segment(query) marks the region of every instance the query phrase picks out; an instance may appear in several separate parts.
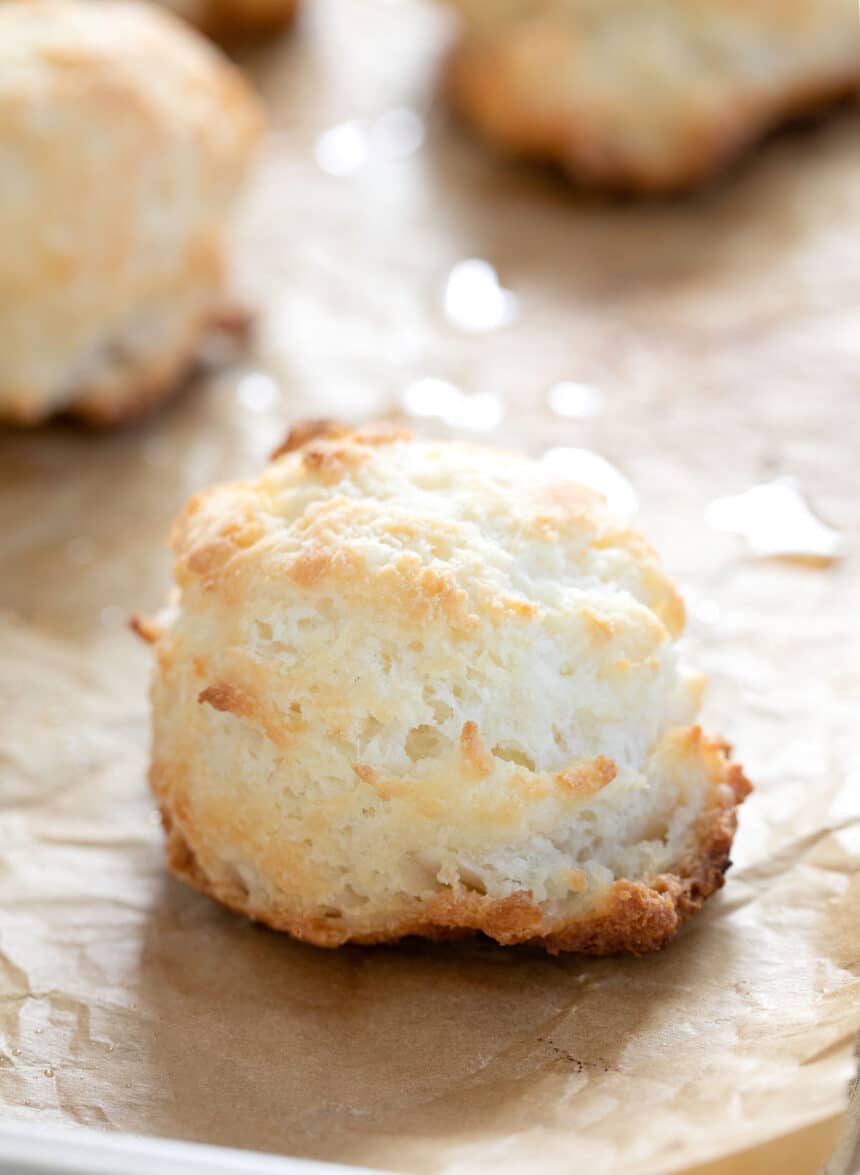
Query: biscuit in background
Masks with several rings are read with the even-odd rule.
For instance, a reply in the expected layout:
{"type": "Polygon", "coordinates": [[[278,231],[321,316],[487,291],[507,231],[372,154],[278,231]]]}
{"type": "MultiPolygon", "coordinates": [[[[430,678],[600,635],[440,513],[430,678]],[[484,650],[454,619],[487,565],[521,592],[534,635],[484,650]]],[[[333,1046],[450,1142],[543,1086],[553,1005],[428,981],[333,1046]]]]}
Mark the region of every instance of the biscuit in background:
{"type": "Polygon", "coordinates": [[[32,425],[56,413],[72,413],[94,424],[114,424],[135,416],[171,392],[194,361],[201,338],[224,305],[224,232],[263,121],[259,105],[239,72],[197,34],[150,5],[72,0],[5,0],[0,11],[0,419],[32,425]]]}
{"type": "Polygon", "coordinates": [[[152,786],[165,823],[169,866],[178,876],[236,910],[320,946],[389,941],[408,935],[442,938],[481,932],[499,941],[602,954],[657,950],[723,881],[740,802],[750,788],[723,741],[706,737],[697,723],[702,682],[678,660],[684,607],[648,543],[608,514],[602,499],[579,485],[557,481],[539,463],[522,456],[460,443],[420,443],[391,428],[344,429],[300,428],[256,481],[215,487],[192,500],[174,528],[176,597],[158,617],[135,626],[154,646],[152,786]]]}
{"type": "Polygon", "coordinates": [[[497,0],[451,0],[462,16],[461,38],[449,62],[446,83],[451,104],[488,139],[517,155],[556,162],[574,178],[587,184],[644,193],[684,189],[713,176],[769,130],[820,105],[860,90],[860,20],[856,0],[532,0],[528,3],[501,3],[497,0]]]}

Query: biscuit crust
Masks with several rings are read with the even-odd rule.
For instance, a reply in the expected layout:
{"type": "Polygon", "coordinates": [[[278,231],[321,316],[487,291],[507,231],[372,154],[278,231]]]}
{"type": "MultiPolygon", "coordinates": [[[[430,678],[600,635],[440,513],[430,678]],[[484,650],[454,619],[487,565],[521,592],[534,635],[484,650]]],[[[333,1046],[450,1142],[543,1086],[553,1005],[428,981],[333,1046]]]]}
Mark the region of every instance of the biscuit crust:
{"type": "Polygon", "coordinates": [[[737,823],[737,809],[752,789],[740,766],[730,760],[730,748],[722,743],[713,745],[720,761],[717,781],[728,785],[701,819],[695,850],[673,870],[644,881],[617,880],[591,911],[570,919],[549,918],[527,890],[500,899],[457,889],[438,895],[413,915],[368,932],[353,932],[325,917],[303,916],[255,903],[237,877],[207,875],[167,806],[161,808],[168,868],[177,878],[237,913],[315,946],[332,949],[346,944],[371,945],[394,942],[410,936],[442,942],[483,935],[505,946],[524,945],[545,949],[549,954],[580,953],[602,956],[626,953],[640,955],[660,950],[673,939],[683,924],[724,884],[737,823]]]}
{"type": "Polygon", "coordinates": [[[500,9],[490,0],[452,0],[464,16],[462,38],[448,61],[444,84],[452,106],[486,138],[514,155],[557,163],[581,184],[642,194],[684,191],[721,172],[770,130],[860,90],[860,25],[854,0],[748,0],[603,0],[539,0],[526,10],[500,9]]]}
{"type": "Polygon", "coordinates": [[[484,934],[504,944],[531,943],[549,951],[642,952],[659,948],[723,881],[739,804],[750,788],[724,742],[706,737],[697,722],[702,680],[680,664],[676,644],[684,625],[683,606],[647,542],[611,518],[600,498],[582,487],[560,484],[536,461],[460,443],[415,443],[404,430],[385,425],[354,431],[321,420],[295,429],[259,480],[209,490],[191,500],[174,528],[176,593],[160,616],[134,626],[156,653],[151,783],[167,833],[168,864],[175,874],[236,911],[319,946],[484,934]]]}

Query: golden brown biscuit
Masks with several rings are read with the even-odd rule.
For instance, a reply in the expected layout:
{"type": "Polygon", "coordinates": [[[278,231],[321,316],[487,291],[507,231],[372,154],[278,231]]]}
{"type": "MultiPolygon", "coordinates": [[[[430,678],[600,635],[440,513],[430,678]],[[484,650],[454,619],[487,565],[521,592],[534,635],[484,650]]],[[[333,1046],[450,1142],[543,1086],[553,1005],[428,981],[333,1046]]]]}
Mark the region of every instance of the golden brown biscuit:
{"type": "Polygon", "coordinates": [[[174,528],[176,597],[158,618],[135,625],[156,652],[152,782],[168,834],[168,864],[178,876],[238,911],[320,946],[380,942],[415,934],[435,938],[482,932],[504,943],[533,942],[551,951],[642,952],[659,948],[723,881],[739,803],[750,787],[723,742],[705,737],[696,721],[702,682],[680,665],[677,645],[684,623],[683,605],[647,542],[608,515],[602,499],[577,484],[558,482],[538,463],[518,455],[458,443],[419,443],[391,428],[346,429],[301,429],[256,481],[215,487],[192,500],[174,528]]]}
{"type": "Polygon", "coordinates": [[[238,72],[197,34],[150,6],[125,3],[82,4],[79,0],[9,0],[0,7],[0,419],[34,424],[57,412],[71,412],[94,423],[109,424],[130,418],[169,393],[194,359],[199,340],[223,302],[223,241],[225,226],[262,122],[258,104],[238,72]]]}
{"type": "Polygon", "coordinates": [[[488,138],[517,154],[557,162],[578,181],[638,192],[662,192],[686,188],[716,173],[765,132],[821,103],[860,89],[860,17],[854,0],[516,0],[453,0],[463,17],[462,38],[451,59],[447,78],[450,100],[488,138]]]}
{"type": "Polygon", "coordinates": [[[289,24],[293,19],[299,0],[157,0],[162,3],[215,39],[225,43],[238,39],[261,36],[273,33],[289,24]]]}

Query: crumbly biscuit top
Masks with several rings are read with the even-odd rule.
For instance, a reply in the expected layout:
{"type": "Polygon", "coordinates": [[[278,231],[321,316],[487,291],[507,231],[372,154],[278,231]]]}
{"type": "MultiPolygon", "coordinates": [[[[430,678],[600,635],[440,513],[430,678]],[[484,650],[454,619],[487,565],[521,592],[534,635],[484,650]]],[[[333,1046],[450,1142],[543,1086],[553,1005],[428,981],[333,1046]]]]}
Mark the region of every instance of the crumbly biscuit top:
{"type": "Polygon", "coordinates": [[[679,636],[684,624],[683,604],[649,544],[638,533],[612,519],[599,495],[575,482],[558,481],[528,457],[464,443],[417,443],[406,430],[382,426],[355,431],[326,425],[298,428],[257,482],[207,491],[192,501],[173,533],[183,583],[197,577],[208,589],[226,588],[256,567],[258,558],[305,589],[343,581],[357,591],[361,581],[407,608],[416,619],[431,612],[468,631],[485,611],[502,612],[527,620],[544,611],[563,610],[575,602],[582,621],[598,641],[626,626],[638,627],[643,641],[657,643],[679,636]]]}

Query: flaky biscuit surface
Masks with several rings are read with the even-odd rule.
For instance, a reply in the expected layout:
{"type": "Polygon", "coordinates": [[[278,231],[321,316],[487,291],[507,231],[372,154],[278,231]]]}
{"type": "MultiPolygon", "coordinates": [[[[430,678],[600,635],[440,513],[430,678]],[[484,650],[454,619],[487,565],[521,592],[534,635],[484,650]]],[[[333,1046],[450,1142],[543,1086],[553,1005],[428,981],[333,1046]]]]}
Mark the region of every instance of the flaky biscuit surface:
{"type": "Polygon", "coordinates": [[[27,424],[67,410],[99,424],[123,420],[169,393],[193,359],[201,336],[223,301],[224,228],[262,122],[258,105],[238,72],[200,37],[173,17],[145,4],[48,0],[8,0],[0,5],[0,238],[4,244],[0,277],[0,417],[27,424]]]}
{"type": "Polygon", "coordinates": [[[860,90],[860,20],[855,0],[541,0],[501,3],[496,0],[451,0],[463,17],[461,39],[448,66],[447,85],[452,103],[487,137],[517,154],[554,161],[585,183],[643,192],[660,192],[686,188],[716,173],[765,132],[819,104],[860,90]]]}
{"type": "Polygon", "coordinates": [[[410,934],[445,937],[481,931],[504,943],[537,942],[552,950],[645,951],[665,944],[683,919],[722,883],[739,803],[749,787],[721,742],[705,738],[696,722],[701,682],[679,665],[677,641],[683,627],[683,604],[647,542],[612,518],[590,490],[553,479],[537,462],[512,454],[457,443],[419,443],[387,429],[317,433],[304,432],[255,482],[217,487],[192,500],[174,529],[176,597],[158,618],[139,627],[156,648],[152,784],[168,830],[168,861],[177,874],[239,911],[319,945],[384,941],[410,934]]]}

